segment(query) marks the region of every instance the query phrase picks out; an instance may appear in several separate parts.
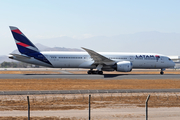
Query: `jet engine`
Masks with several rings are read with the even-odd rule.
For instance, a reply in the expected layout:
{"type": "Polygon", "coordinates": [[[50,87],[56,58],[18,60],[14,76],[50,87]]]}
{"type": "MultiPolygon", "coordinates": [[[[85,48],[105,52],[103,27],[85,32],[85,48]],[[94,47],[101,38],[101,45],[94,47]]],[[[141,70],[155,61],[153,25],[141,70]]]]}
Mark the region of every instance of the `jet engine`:
{"type": "Polygon", "coordinates": [[[124,61],[116,63],[116,71],[121,72],[128,72],[132,71],[132,67],[133,67],[132,63],[129,61],[124,61]]]}

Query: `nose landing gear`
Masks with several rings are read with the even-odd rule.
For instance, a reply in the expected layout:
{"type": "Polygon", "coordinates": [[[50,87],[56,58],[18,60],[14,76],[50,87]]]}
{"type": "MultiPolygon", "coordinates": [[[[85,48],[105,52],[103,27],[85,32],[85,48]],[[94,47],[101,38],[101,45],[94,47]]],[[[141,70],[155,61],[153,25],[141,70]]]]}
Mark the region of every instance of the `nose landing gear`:
{"type": "Polygon", "coordinates": [[[162,71],[165,71],[165,68],[162,68],[160,74],[163,75],[165,73],[162,71]]]}

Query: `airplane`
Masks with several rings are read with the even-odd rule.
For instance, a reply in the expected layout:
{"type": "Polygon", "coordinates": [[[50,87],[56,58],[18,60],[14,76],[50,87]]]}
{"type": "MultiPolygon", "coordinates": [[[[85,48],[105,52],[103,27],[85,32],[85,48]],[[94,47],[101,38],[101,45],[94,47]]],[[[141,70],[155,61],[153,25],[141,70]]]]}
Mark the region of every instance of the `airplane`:
{"type": "Polygon", "coordinates": [[[134,69],[161,69],[160,74],[164,74],[164,70],[167,68],[172,68],[176,65],[175,64],[169,57],[164,55],[152,53],[132,53],[110,52],[96,52],[90,49],[89,49],[82,47],[82,48],[86,52],[64,52],[56,51],[58,52],[52,51],[41,51],[23,34],[17,27],[11,26],[10,27],[11,31],[18,49],[21,54],[17,54],[11,53],[9,56],[10,59],[12,59],[32,64],[49,67],[56,68],[80,68],[91,69],[86,72],[89,74],[103,74],[103,71],[110,71],[127,72],[131,72],[133,68],[134,69]],[[92,70],[95,69],[97,70],[92,70]]]}

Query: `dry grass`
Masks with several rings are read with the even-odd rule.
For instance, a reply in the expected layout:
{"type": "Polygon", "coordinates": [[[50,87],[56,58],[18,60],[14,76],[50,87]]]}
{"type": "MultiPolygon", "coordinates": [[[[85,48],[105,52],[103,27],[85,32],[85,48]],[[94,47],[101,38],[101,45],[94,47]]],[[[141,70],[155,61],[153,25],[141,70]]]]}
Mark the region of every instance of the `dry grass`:
{"type": "Polygon", "coordinates": [[[111,89],[180,89],[180,78],[178,79],[157,79],[153,80],[147,79],[134,79],[114,80],[107,80],[95,79],[91,80],[81,79],[59,79],[61,78],[53,79],[48,78],[46,79],[0,79],[0,90],[3,91],[10,91],[17,90],[15,91],[22,90],[92,90],[111,89]]]}

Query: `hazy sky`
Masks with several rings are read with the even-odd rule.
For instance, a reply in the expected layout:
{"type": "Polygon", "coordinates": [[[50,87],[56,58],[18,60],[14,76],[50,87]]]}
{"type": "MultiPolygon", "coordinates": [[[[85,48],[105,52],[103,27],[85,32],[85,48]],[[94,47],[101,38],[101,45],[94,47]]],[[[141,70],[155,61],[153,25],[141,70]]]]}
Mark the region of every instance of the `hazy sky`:
{"type": "MultiPolygon", "coordinates": [[[[157,31],[163,33],[180,33],[180,0],[0,0],[0,42],[1,40],[0,49],[0,55],[5,55],[13,51],[16,47],[10,31],[8,26],[16,26],[21,29],[24,34],[34,43],[38,43],[38,40],[54,38],[65,36],[73,38],[78,40],[91,37],[98,36],[106,36],[110,37],[115,36],[122,34],[132,34],[140,32],[149,31],[157,31]]],[[[63,47],[67,47],[60,44],[54,43],[54,46],[63,47]]],[[[45,41],[41,44],[48,46],[45,41]]],[[[108,41],[99,40],[103,43],[108,41]]],[[[73,43],[75,48],[77,46],[73,43]]],[[[93,46],[90,48],[93,49],[93,46]]],[[[100,47],[102,46],[96,45],[100,47]]]]}

